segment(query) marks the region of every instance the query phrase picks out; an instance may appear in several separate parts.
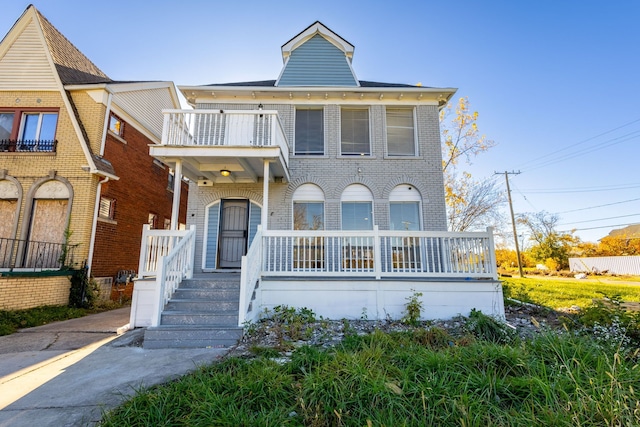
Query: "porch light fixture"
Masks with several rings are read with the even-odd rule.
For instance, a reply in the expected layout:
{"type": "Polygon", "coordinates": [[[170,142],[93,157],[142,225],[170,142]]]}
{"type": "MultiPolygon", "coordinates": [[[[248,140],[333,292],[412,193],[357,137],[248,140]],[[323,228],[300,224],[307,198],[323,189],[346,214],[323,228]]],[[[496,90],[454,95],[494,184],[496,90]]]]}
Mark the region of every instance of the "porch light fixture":
{"type": "Polygon", "coordinates": [[[230,176],[231,172],[229,170],[223,169],[224,170],[220,170],[220,174],[224,177],[226,177],[230,176]]]}

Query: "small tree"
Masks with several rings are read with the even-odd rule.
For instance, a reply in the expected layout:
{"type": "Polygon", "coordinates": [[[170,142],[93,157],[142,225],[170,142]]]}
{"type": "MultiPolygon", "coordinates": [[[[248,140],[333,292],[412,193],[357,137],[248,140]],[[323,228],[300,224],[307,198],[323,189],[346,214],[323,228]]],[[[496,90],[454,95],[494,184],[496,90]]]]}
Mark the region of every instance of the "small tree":
{"type": "Polygon", "coordinates": [[[573,250],[573,248],[581,241],[571,233],[561,233],[555,230],[560,218],[555,214],[551,214],[543,211],[531,214],[523,214],[518,218],[518,222],[526,226],[531,231],[530,239],[535,243],[528,252],[534,260],[556,270],[568,268],[568,259],[573,250]]]}

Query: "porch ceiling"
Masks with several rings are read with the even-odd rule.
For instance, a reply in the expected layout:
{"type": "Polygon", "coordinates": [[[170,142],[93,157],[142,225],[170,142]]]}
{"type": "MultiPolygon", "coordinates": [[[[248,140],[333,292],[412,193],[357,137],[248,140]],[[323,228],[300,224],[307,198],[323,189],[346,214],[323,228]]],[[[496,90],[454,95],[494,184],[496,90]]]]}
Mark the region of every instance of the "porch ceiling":
{"type": "Polygon", "coordinates": [[[182,171],[184,176],[196,182],[204,180],[214,183],[257,183],[260,178],[264,178],[264,161],[270,161],[270,173],[268,178],[270,182],[277,181],[288,182],[290,177],[286,161],[280,148],[276,146],[262,147],[210,147],[150,145],[150,155],[175,168],[177,160],[182,160],[182,171]],[[225,177],[220,174],[223,169],[232,172],[229,176],[225,177]]]}

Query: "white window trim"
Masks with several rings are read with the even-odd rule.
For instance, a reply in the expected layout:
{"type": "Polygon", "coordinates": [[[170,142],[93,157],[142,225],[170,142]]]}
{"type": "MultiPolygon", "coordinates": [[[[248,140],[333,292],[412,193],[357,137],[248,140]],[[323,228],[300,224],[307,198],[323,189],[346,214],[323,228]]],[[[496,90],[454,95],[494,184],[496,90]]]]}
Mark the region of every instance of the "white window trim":
{"type": "Polygon", "coordinates": [[[325,106],[321,105],[311,105],[307,106],[303,105],[299,105],[294,107],[293,121],[293,150],[292,152],[293,156],[300,158],[320,158],[327,157],[327,136],[326,115],[327,117],[325,106]],[[297,112],[298,108],[304,109],[317,110],[322,111],[322,120],[323,142],[323,154],[296,154],[296,137],[295,133],[297,116],[297,112]]]}
{"type": "Polygon", "coordinates": [[[350,158],[373,158],[372,135],[371,106],[345,105],[341,105],[339,108],[338,131],[339,148],[338,153],[339,157],[350,158]],[[368,115],[368,125],[369,129],[368,136],[369,153],[360,155],[354,154],[343,154],[342,149],[342,114],[343,110],[366,110],[368,115]]]}
{"type": "Polygon", "coordinates": [[[417,115],[415,107],[404,107],[400,106],[396,107],[392,106],[385,106],[384,122],[385,158],[398,159],[407,159],[420,158],[417,127],[417,115]],[[387,121],[387,108],[399,110],[400,109],[412,109],[413,121],[414,147],[414,155],[393,155],[389,154],[388,144],[387,121]]]}

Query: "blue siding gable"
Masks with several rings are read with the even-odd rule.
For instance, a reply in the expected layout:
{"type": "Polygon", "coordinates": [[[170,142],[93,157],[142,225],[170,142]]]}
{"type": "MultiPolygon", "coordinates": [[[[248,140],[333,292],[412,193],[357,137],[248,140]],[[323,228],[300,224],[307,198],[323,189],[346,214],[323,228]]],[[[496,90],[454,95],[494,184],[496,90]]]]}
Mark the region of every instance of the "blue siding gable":
{"type": "Polygon", "coordinates": [[[277,86],[358,86],[358,82],[355,77],[345,53],[320,35],[316,34],[299,47],[292,51],[288,60],[283,70],[277,86]]]}

